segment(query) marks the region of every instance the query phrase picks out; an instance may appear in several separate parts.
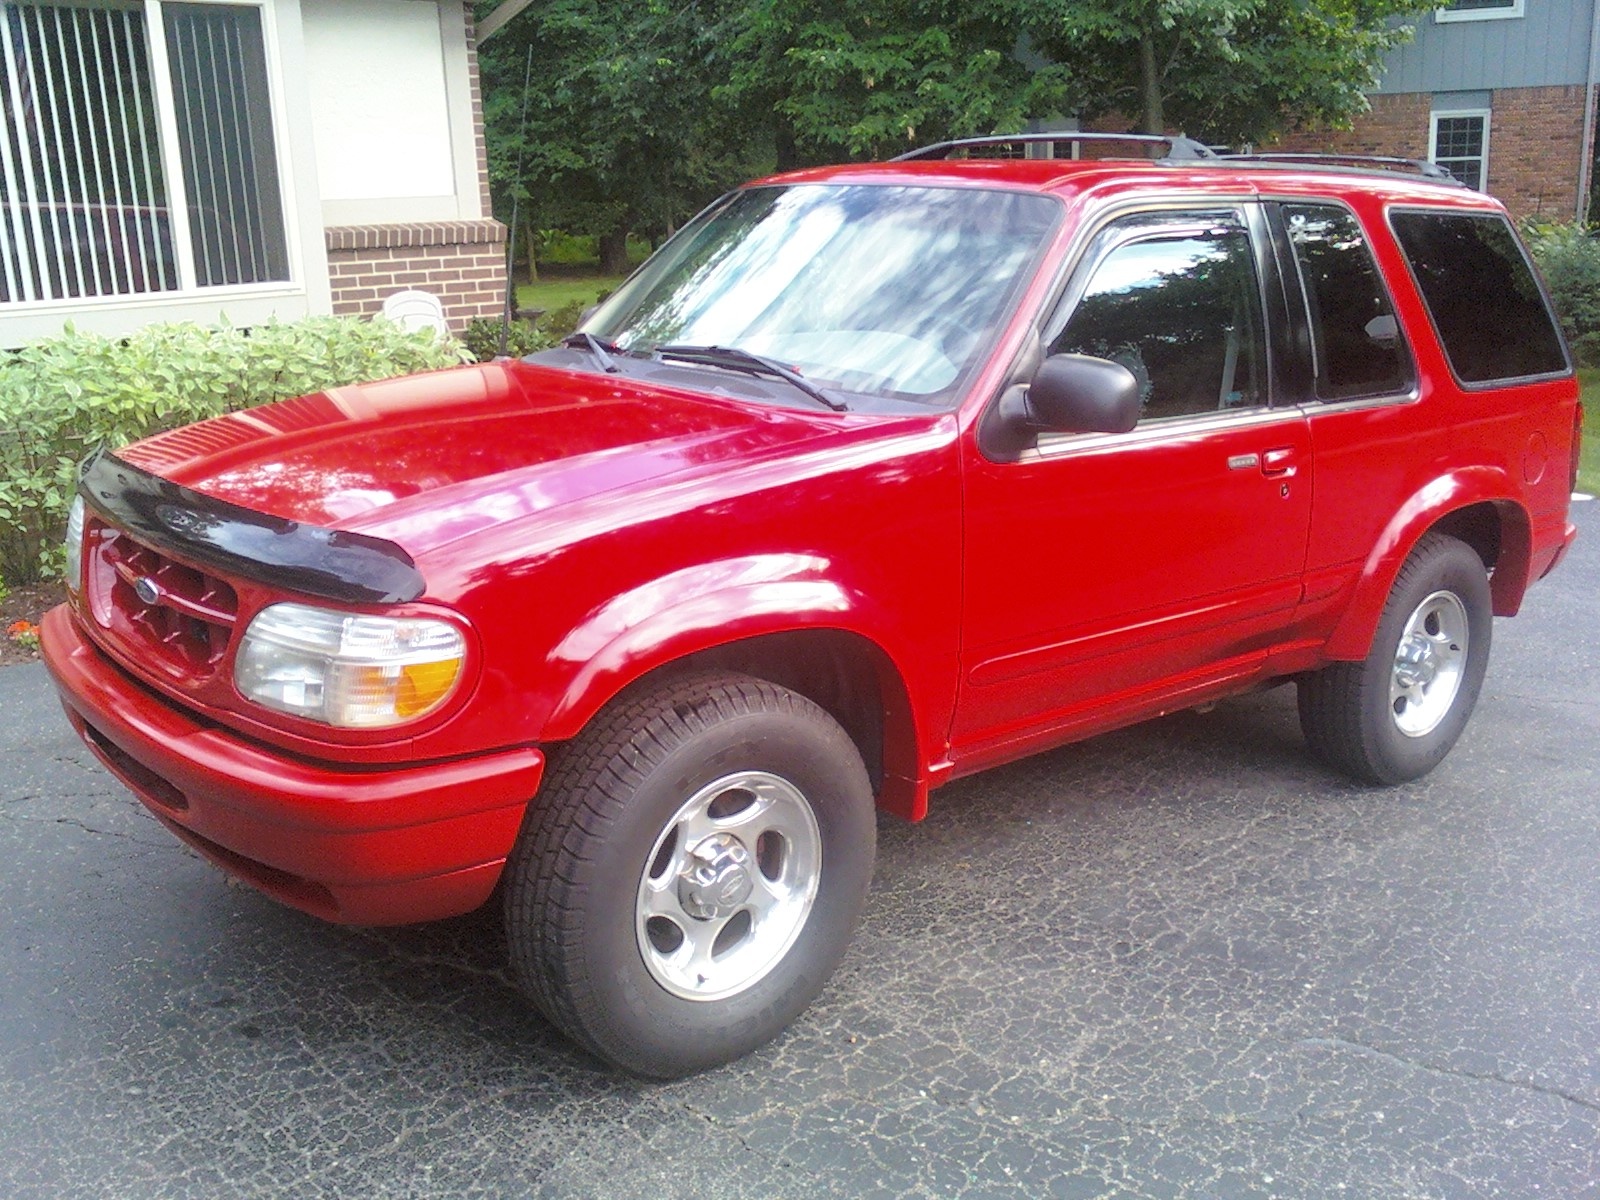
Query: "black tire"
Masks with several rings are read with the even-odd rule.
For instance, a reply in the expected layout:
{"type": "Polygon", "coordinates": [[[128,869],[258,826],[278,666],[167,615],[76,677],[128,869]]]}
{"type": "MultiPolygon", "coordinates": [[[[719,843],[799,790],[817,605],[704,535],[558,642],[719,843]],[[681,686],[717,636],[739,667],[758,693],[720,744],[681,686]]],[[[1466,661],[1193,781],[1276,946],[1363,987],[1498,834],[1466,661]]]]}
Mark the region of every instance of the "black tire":
{"type": "Polygon", "coordinates": [[[1464,731],[1477,699],[1490,655],[1492,608],[1485,564],[1468,545],[1446,534],[1425,534],[1401,568],[1384,609],[1370,653],[1363,662],[1335,663],[1299,679],[1298,703],[1301,726],[1311,750],[1326,763],[1360,781],[1392,785],[1421,777],[1442,761],[1464,731]],[[1425,660],[1419,664],[1398,662],[1403,643],[1425,660]],[[1432,682],[1418,683],[1418,672],[1438,671],[1432,682]],[[1451,635],[1456,625],[1464,625],[1465,645],[1451,635]],[[1397,698],[1393,689],[1409,685],[1397,698]]]}
{"type": "Polygon", "coordinates": [[[877,834],[872,790],[858,750],[839,724],[810,700],[768,682],[727,672],[679,677],[620,698],[557,754],[507,865],[506,922],[513,970],[537,1006],[566,1035],[598,1057],[645,1078],[676,1078],[731,1061],[774,1038],[812,1002],[839,963],[855,931],[870,880],[877,834]],[[731,838],[751,841],[743,860],[719,859],[717,870],[688,851],[731,838]],[[703,968],[674,965],[674,932],[691,951],[698,945],[721,956],[703,968]],[[716,876],[702,888],[677,869],[680,862],[716,876]],[[709,822],[738,821],[738,833],[703,837],[709,822]],[[775,906],[760,922],[739,912],[758,901],[775,906]],[[651,916],[647,896],[677,911],[674,918],[651,916]],[[796,884],[786,902],[770,899],[784,881],[796,884]],[[802,883],[815,876],[814,895],[801,909],[802,883]],[[746,815],[765,803],[784,817],[746,815]],[[696,904],[714,906],[707,915],[690,914],[696,904]],[[717,950],[731,934],[734,955],[717,950]],[[736,895],[740,881],[752,884],[746,898],[736,895]]]}

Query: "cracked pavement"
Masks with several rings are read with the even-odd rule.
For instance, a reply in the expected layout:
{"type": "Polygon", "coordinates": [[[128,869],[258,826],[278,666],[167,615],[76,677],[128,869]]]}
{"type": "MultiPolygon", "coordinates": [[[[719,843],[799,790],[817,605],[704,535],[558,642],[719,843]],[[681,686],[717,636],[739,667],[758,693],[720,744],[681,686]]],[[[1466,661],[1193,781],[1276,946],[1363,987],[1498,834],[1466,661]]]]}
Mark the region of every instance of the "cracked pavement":
{"type": "Polygon", "coordinates": [[[720,1071],[665,1086],[618,1078],[567,1046],[521,1002],[504,969],[503,939],[493,913],[406,930],[341,930],[288,911],[225,879],[163,832],[74,739],[37,665],[0,669],[0,1174],[2,1197],[815,1197],[1600,1197],[1600,507],[1582,504],[1578,547],[1513,620],[1499,621],[1485,693],[1463,743],[1430,778],[1391,790],[1355,787],[1306,757],[1287,687],[1168,718],[947,786],[920,827],[884,818],[873,895],[854,949],[818,1004],[773,1046],[720,1071]]]}

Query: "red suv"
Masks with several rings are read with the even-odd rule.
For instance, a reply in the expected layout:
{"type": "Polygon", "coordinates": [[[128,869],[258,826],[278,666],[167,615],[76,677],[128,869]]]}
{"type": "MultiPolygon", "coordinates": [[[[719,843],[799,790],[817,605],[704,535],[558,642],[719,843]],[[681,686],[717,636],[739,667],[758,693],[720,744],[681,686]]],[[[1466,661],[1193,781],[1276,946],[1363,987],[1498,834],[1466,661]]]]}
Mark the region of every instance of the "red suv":
{"type": "Polygon", "coordinates": [[[182,428],[86,462],[69,538],[70,602],[46,618],[43,648],[73,725],[171,832],[230,873],[319,918],[365,924],[425,921],[475,909],[501,886],[514,968],[542,1013],[593,1053],[642,1075],[670,1077],[726,1061],[774,1037],[817,995],[851,939],[872,873],[876,808],[917,820],[941,783],[1075,738],[1292,679],[1311,750],[1339,769],[1376,784],[1420,777],[1443,758],[1466,726],[1488,662],[1492,614],[1511,615],[1567,548],[1580,412],[1571,360],[1528,259],[1498,202],[1409,165],[1218,158],[1178,140],[1163,159],[984,158],[989,138],[888,163],[802,171],[749,185],[714,203],[629,279],[563,347],[532,356],[311,396],[182,428]]]}

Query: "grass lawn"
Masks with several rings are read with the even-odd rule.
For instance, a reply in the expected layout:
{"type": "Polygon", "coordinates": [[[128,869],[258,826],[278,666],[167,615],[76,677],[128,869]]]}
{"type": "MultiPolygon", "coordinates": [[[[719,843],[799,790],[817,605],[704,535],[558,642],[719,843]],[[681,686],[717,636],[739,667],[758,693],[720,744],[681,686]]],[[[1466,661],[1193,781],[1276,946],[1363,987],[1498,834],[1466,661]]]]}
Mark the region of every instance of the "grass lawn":
{"type": "Polygon", "coordinates": [[[1583,442],[1579,478],[1579,489],[1592,495],[1600,494],[1600,369],[1591,368],[1578,371],[1585,414],[1583,442]]]}
{"type": "Polygon", "coordinates": [[[580,302],[586,306],[594,303],[600,292],[614,290],[622,281],[622,276],[580,275],[566,275],[542,271],[540,281],[520,285],[517,289],[517,304],[519,308],[540,309],[548,312],[574,302],[580,302]]]}

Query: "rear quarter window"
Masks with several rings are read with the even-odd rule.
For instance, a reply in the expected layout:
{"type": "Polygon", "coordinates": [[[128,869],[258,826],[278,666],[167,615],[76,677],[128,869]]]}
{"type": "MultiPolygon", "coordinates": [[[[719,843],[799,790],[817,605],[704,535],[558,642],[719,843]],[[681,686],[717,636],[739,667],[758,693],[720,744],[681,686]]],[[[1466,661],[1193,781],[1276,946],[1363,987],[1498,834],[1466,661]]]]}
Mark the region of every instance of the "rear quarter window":
{"type": "Polygon", "coordinates": [[[1464,384],[1486,384],[1563,373],[1569,369],[1565,348],[1551,312],[1522,249],[1504,216],[1488,213],[1424,212],[1411,210],[1391,213],[1391,222],[1456,377],[1464,384]]]}

